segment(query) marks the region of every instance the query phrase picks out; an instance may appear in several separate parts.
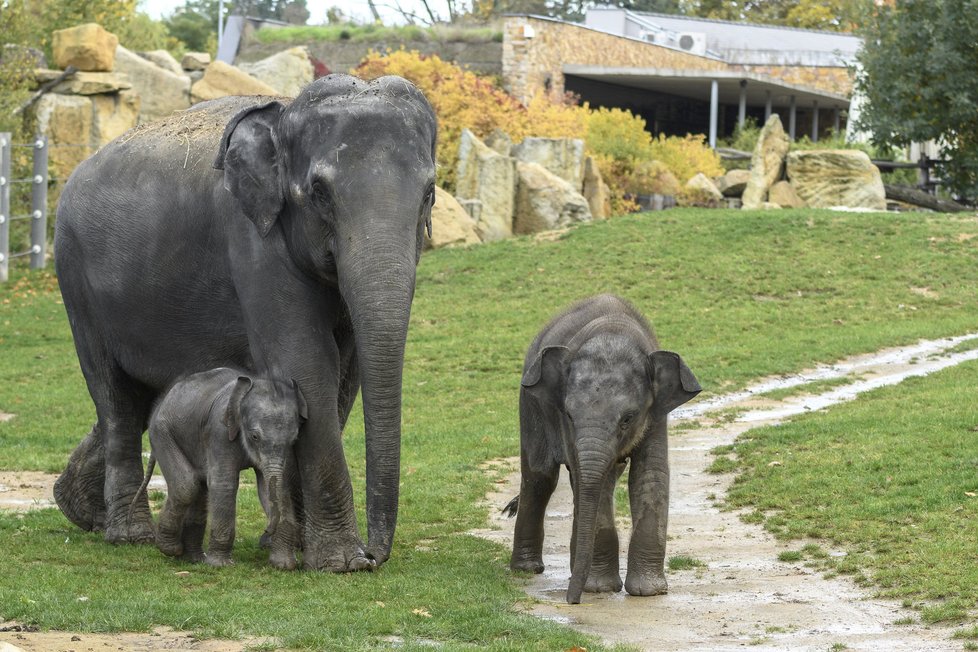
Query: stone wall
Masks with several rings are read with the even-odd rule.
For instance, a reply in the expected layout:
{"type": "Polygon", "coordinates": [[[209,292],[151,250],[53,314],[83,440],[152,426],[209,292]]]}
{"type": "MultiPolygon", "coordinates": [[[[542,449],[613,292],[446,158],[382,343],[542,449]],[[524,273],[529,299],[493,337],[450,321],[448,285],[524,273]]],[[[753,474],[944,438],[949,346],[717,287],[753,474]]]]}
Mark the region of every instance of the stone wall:
{"type": "Polygon", "coordinates": [[[768,66],[739,65],[730,67],[734,70],[740,70],[769,76],[791,84],[802,85],[845,96],[850,96],[853,86],[853,80],[848,69],[843,67],[787,66],[768,66]]]}
{"type": "Polygon", "coordinates": [[[565,89],[562,68],[564,64],[707,70],[727,70],[728,66],[725,62],[602,32],[578,25],[528,16],[515,16],[506,19],[503,30],[502,69],[504,87],[512,94],[525,103],[538,93],[548,91],[554,100],[562,98],[565,89]]]}

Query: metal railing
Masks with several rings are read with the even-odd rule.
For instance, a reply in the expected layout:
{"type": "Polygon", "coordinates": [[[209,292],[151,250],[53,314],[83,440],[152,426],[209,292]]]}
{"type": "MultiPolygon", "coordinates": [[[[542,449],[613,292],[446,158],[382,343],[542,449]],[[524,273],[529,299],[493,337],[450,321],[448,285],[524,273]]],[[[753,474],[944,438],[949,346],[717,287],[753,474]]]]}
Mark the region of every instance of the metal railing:
{"type": "Polygon", "coordinates": [[[8,278],[10,260],[30,255],[30,268],[35,269],[45,268],[47,223],[48,161],[48,146],[47,137],[37,136],[33,142],[28,144],[13,144],[12,134],[8,132],[0,132],[0,282],[6,282],[8,278]],[[12,223],[19,220],[30,220],[30,248],[24,251],[10,253],[10,228],[12,223]],[[12,151],[16,147],[32,149],[32,175],[27,178],[13,178],[12,151]],[[31,184],[31,208],[29,213],[19,214],[12,213],[11,198],[11,187],[16,184],[31,184]]]}

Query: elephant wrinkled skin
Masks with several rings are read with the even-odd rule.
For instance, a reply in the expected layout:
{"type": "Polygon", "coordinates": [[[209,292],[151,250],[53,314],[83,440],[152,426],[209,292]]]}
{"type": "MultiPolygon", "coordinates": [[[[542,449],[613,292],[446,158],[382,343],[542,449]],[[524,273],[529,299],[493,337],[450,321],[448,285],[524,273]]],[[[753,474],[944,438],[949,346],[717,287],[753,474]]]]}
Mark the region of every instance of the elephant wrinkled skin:
{"type": "Polygon", "coordinates": [[[55,246],[57,271],[80,362],[97,414],[97,423],[75,451],[56,487],[56,502],[69,519],[84,529],[104,529],[108,542],[148,542],[153,536],[148,504],[143,498],[129,521],[126,513],[142,479],[141,438],[155,397],[179,376],[223,366],[247,368],[264,377],[295,379],[307,401],[309,415],[295,447],[303,507],[303,563],[308,568],[342,571],[372,568],[389,558],[396,524],[399,486],[402,366],[417,266],[434,196],[436,120],[430,105],[416,86],[396,76],[366,82],[347,75],[329,75],[308,85],[297,98],[232,97],[206,102],[165,119],[138,127],[101,149],[73,172],[60,198],[55,246]],[[366,438],[367,545],[360,540],[340,434],[358,391],[362,391],[366,438]]]}
{"type": "Polygon", "coordinates": [[[517,515],[511,569],[541,573],[544,569],[542,555],[545,509],[557,483],[560,465],[568,467],[574,495],[574,519],[571,546],[571,577],[567,594],[568,603],[579,603],[582,591],[619,591],[623,585],[619,574],[618,537],[614,522],[614,486],[630,461],[628,488],[633,525],[624,587],[630,595],[653,595],[667,592],[664,568],[669,492],[667,414],[702,391],[696,378],[676,353],[660,350],[652,329],[634,307],[614,295],[599,295],[577,303],[545,326],[530,347],[526,356],[520,394],[521,463],[521,494],[507,507],[517,515]]]}

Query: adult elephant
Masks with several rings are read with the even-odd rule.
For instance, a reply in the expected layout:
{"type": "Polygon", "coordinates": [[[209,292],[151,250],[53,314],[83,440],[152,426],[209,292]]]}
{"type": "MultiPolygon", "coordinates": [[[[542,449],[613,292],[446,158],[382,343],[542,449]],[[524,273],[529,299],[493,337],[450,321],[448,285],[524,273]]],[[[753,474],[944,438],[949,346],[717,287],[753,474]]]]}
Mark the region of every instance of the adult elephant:
{"type": "Polygon", "coordinates": [[[80,362],[97,414],[97,424],[74,452],[54,491],[59,506],[69,519],[84,529],[101,530],[112,543],[151,541],[153,529],[147,500],[141,497],[131,518],[126,515],[142,480],[141,440],[154,399],[178,376],[221,366],[240,366],[268,376],[296,380],[308,404],[308,416],[295,449],[304,506],[303,563],[308,568],[344,571],[374,568],[390,556],[398,509],[402,365],[417,265],[434,198],[436,120],[430,104],[414,85],[396,76],[367,82],[347,75],[329,75],[310,84],[295,98],[239,97],[216,100],[126,133],[79,166],[69,179],[59,202],[56,241],[57,271],[80,362]],[[366,439],[367,545],[358,536],[349,475],[340,435],[358,390],[362,389],[366,439]]]}

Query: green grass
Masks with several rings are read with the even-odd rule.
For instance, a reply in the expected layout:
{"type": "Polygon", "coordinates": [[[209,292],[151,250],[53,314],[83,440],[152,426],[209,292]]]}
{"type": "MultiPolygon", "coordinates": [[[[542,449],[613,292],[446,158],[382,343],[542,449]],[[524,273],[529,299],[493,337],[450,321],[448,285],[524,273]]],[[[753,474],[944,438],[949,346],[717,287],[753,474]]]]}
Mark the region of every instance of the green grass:
{"type": "MultiPolygon", "coordinates": [[[[402,637],[410,650],[431,639],[454,649],[600,649],[593,640],[553,623],[523,616],[521,581],[508,573],[508,550],[463,533],[486,524],[486,511],[478,506],[495,479],[479,468],[483,461],[518,454],[517,398],[523,353],[537,331],[562,306],[595,292],[614,291],[633,301],[655,324],[663,347],[681,353],[708,393],[734,390],[762,376],[798,371],[814,364],[930,337],[959,334],[975,328],[974,308],[978,283],[978,241],[958,236],[978,232],[974,218],[937,215],[843,214],[812,211],[761,212],[676,210],[630,216],[576,228],[552,243],[523,238],[478,247],[426,253],[421,263],[405,365],[401,513],[392,559],[376,574],[337,575],[272,572],[255,544],[263,521],[252,491],[242,491],[236,567],[219,570],[191,567],[188,578],[173,574],[189,567],[165,559],[151,547],[112,547],[68,524],[57,511],[0,516],[0,545],[4,550],[4,572],[0,574],[0,616],[52,628],[91,630],[145,630],[155,623],[193,630],[203,636],[274,636],[292,648],[373,648],[386,636],[402,637]],[[914,295],[913,287],[930,287],[937,297],[914,295]]],[[[52,275],[15,272],[14,281],[0,288],[0,410],[18,415],[0,426],[0,468],[60,471],[72,449],[90,427],[95,415],[79,371],[52,275]]],[[[953,452],[952,445],[965,446],[954,421],[939,417],[927,428],[940,450],[926,459],[971,469],[978,454],[953,452]]],[[[345,439],[356,499],[362,505],[364,488],[363,425],[356,406],[345,439]]],[[[948,373],[962,383],[953,409],[965,409],[974,379],[955,376],[975,366],[948,373]]],[[[853,494],[870,493],[884,478],[882,470],[861,479],[871,484],[835,496],[848,505],[853,494]]],[[[887,452],[902,442],[909,466],[921,437],[903,431],[887,452]]],[[[900,564],[894,564],[882,578],[899,594],[900,564]]],[[[973,502],[963,502],[955,527],[966,528],[973,502]]],[[[796,458],[783,456],[784,466],[764,470],[773,473],[793,472],[796,458]]],[[[908,410],[891,410],[873,421],[900,421],[908,410]]],[[[925,563],[910,555],[899,558],[904,567],[925,563]]],[[[852,438],[848,432],[832,446],[846,448],[852,438]]],[[[800,528],[828,533],[828,524],[800,528]]],[[[805,452],[805,436],[791,444],[805,452]]],[[[861,452],[845,458],[862,464],[861,452]]],[[[867,523],[878,516],[867,507],[867,523]]]]}
{"type": "Polygon", "coordinates": [[[781,400],[790,396],[805,395],[817,395],[833,388],[852,383],[859,377],[847,376],[840,378],[833,378],[818,380],[803,384],[785,388],[774,390],[757,395],[772,400],[781,400]]]}
{"type": "Polygon", "coordinates": [[[693,557],[685,555],[670,556],[667,562],[668,570],[674,572],[678,571],[691,570],[708,567],[706,563],[693,557]]]}
{"type": "Polygon", "coordinates": [[[294,26],[262,29],[256,32],[256,38],[263,43],[291,43],[340,41],[363,42],[460,42],[473,43],[502,41],[502,31],[490,28],[464,28],[456,26],[444,26],[422,27],[414,25],[390,26],[376,24],[348,25],[294,26]]]}

